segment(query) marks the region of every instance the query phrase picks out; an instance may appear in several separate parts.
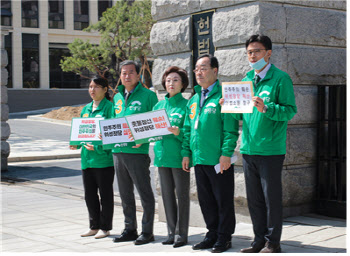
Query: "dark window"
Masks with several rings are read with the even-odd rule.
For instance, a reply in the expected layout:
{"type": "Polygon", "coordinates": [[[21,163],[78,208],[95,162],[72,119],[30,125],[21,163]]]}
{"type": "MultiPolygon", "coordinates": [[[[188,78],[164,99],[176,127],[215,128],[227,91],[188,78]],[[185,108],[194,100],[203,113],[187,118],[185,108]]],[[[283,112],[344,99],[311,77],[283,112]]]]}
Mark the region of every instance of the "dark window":
{"type": "Polygon", "coordinates": [[[48,17],[49,21],[49,28],[56,29],[64,29],[64,0],[49,0],[49,7],[48,5],[49,11],[48,17]]]}
{"type": "Polygon", "coordinates": [[[39,26],[39,21],[38,23],[39,15],[38,17],[39,10],[38,1],[22,0],[22,27],[27,27],[38,28],[39,26]]]}
{"type": "Polygon", "coordinates": [[[74,0],[74,29],[77,30],[82,30],[87,27],[89,26],[89,2],[86,0],[74,0]]]}
{"type": "Polygon", "coordinates": [[[98,18],[101,19],[103,12],[105,12],[107,8],[113,7],[112,6],[112,1],[110,0],[98,0],[98,18]]]}
{"type": "Polygon", "coordinates": [[[73,72],[63,72],[60,66],[60,62],[63,57],[66,56],[70,56],[69,50],[68,49],[60,48],[51,48],[50,46],[49,51],[49,55],[50,77],[50,88],[80,88],[80,86],[81,80],[79,75],[77,75],[73,72]]]}
{"type": "Polygon", "coordinates": [[[39,77],[39,35],[35,34],[22,34],[22,50],[23,80],[23,88],[40,88],[39,77]]]}
{"type": "Polygon", "coordinates": [[[12,79],[12,33],[9,33],[9,35],[6,35],[5,38],[5,50],[7,51],[8,59],[8,63],[6,67],[6,68],[8,72],[8,78],[7,87],[9,88],[13,88],[12,79]]]}
{"type": "Polygon", "coordinates": [[[9,1],[1,0],[1,25],[4,26],[12,26],[12,18],[11,5],[11,1],[9,1]]]}

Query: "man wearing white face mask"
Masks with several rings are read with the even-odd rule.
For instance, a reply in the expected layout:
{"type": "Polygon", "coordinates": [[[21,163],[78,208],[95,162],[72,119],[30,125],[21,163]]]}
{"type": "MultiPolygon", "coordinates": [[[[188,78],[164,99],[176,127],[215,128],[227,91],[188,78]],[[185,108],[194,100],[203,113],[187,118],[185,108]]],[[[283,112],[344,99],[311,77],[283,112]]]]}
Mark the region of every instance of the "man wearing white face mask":
{"type": "Polygon", "coordinates": [[[280,243],[283,217],[282,212],[282,191],[281,176],[286,150],[286,133],[288,121],[293,118],[297,111],[292,81],[288,74],[282,71],[269,62],[272,52],[272,44],[269,37],[261,35],[253,35],[246,42],[246,48],[249,65],[253,68],[242,81],[252,81],[254,90],[255,97],[253,97],[254,104],[253,113],[243,114],[232,114],[236,119],[243,120],[242,135],[242,141],[240,151],[243,158],[243,166],[245,178],[248,206],[253,225],[254,235],[254,240],[251,247],[242,249],[241,252],[246,253],[270,253],[281,252],[280,243]]]}

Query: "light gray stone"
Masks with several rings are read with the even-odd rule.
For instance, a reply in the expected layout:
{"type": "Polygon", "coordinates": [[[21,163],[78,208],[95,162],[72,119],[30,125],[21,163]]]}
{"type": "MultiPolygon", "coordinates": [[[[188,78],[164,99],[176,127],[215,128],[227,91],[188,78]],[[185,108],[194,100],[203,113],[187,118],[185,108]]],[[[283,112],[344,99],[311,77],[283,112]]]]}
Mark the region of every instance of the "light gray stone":
{"type": "Polygon", "coordinates": [[[234,0],[200,0],[200,9],[202,10],[206,10],[220,8],[234,5],[241,4],[246,2],[250,2],[252,1],[234,0]]]}
{"type": "Polygon", "coordinates": [[[221,9],[214,13],[213,18],[213,42],[215,47],[219,47],[231,45],[241,44],[245,42],[249,36],[247,33],[247,27],[253,33],[259,30],[260,21],[259,12],[259,4],[255,3],[252,3],[247,5],[243,5],[226,8],[221,9]]]}
{"type": "Polygon", "coordinates": [[[283,206],[296,206],[304,204],[310,204],[314,198],[316,189],[316,167],[302,167],[293,168],[287,167],[287,169],[284,169],[282,173],[282,178],[283,200],[283,206]]]}
{"type": "Polygon", "coordinates": [[[157,20],[167,19],[178,16],[180,16],[192,13],[199,12],[200,10],[200,0],[152,0],[152,5],[151,12],[154,20],[159,21],[157,20]]]}
{"type": "Polygon", "coordinates": [[[8,72],[5,68],[1,68],[1,86],[6,86],[8,82],[8,72]]]}
{"type": "Polygon", "coordinates": [[[317,121],[317,110],[318,112],[317,105],[317,87],[315,86],[294,86],[294,91],[296,104],[298,109],[297,113],[293,118],[293,119],[289,121],[289,124],[309,124],[316,123],[317,121]]]}
{"type": "MultiPolygon", "coordinates": [[[[241,81],[245,76],[247,72],[251,70],[246,53],[244,52],[246,51],[245,47],[241,47],[241,48],[218,50],[215,52],[215,56],[216,56],[219,62],[219,78],[221,82],[226,82],[241,81]]],[[[282,47],[282,45],[273,45],[272,58],[271,56],[270,62],[278,68],[282,69],[283,71],[287,71],[287,55],[286,48],[282,47]]]]}
{"type": "Polygon", "coordinates": [[[325,9],[315,9],[303,7],[286,7],[287,23],[287,43],[307,44],[318,45],[333,46],[346,47],[346,25],[346,13],[342,11],[329,10],[325,9]]]}
{"type": "Polygon", "coordinates": [[[240,81],[243,79],[247,72],[251,70],[245,52],[245,48],[238,48],[230,50],[217,50],[214,55],[217,57],[219,64],[219,80],[222,82],[227,82],[240,81]]]}
{"type": "Polygon", "coordinates": [[[0,98],[1,104],[6,104],[8,101],[8,92],[7,92],[8,90],[6,86],[2,85],[1,88],[1,100],[0,98]]]}
{"type": "Polygon", "coordinates": [[[291,45],[287,47],[287,54],[288,56],[287,61],[288,67],[287,72],[291,77],[294,84],[306,84],[327,85],[346,84],[346,49],[305,46],[299,46],[291,45]]]}
{"type": "Polygon", "coordinates": [[[1,140],[4,141],[2,140],[7,140],[9,137],[11,133],[9,124],[3,121],[1,121],[1,140]]]}
{"type": "Polygon", "coordinates": [[[7,121],[9,116],[9,108],[7,104],[1,104],[1,121],[7,121]]]}
{"type": "Polygon", "coordinates": [[[191,57],[192,57],[191,53],[181,53],[183,54],[178,54],[158,57],[158,58],[154,60],[152,71],[152,82],[154,86],[157,90],[164,90],[164,89],[161,84],[161,82],[162,76],[165,70],[170,66],[176,66],[180,67],[184,69],[188,72],[189,76],[189,79],[190,83],[189,88],[191,88],[193,83],[192,81],[193,77],[192,73],[192,61],[191,57]]]}
{"type": "Polygon", "coordinates": [[[346,1],[336,0],[328,1],[320,0],[322,1],[317,1],[311,0],[313,1],[308,0],[300,1],[302,0],[298,0],[296,1],[276,1],[279,2],[283,2],[288,4],[292,4],[304,6],[316,7],[333,9],[346,10],[346,1]]]}
{"type": "Polygon", "coordinates": [[[250,35],[258,33],[268,35],[274,43],[280,42],[284,43],[286,38],[286,24],[285,9],[280,5],[255,2],[252,3],[221,9],[214,13],[213,20],[213,39],[215,47],[221,47],[231,45],[244,44],[250,35]]]}
{"type": "Polygon", "coordinates": [[[308,164],[316,162],[317,129],[313,127],[289,127],[287,130],[287,136],[286,147],[287,151],[285,160],[284,164],[289,165],[308,164]]]}
{"type": "Polygon", "coordinates": [[[173,54],[174,53],[187,52],[191,50],[191,42],[190,29],[191,31],[190,17],[186,17],[184,18],[178,18],[162,22],[156,23],[152,28],[150,38],[150,43],[154,54],[157,55],[173,54]]]}
{"type": "Polygon", "coordinates": [[[8,62],[8,55],[6,50],[5,49],[1,49],[1,67],[3,67],[7,66],[8,62]]]}

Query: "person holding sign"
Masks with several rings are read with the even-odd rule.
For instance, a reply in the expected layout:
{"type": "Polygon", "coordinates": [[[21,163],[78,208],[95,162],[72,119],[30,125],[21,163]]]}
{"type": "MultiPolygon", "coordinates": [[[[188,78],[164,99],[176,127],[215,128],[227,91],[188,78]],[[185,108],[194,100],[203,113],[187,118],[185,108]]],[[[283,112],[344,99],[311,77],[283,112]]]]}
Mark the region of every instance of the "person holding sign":
{"type": "MultiPolygon", "coordinates": [[[[150,181],[150,170],[149,143],[135,145],[135,142],[123,143],[127,146],[120,145],[112,150],[113,154],[114,163],[122,204],[125,221],[124,222],[125,226],[124,230],[120,236],[113,239],[114,242],[135,241],[135,245],[145,244],[154,241],[153,229],[155,206],[155,201],[150,181]],[[142,221],[142,232],[139,237],[137,231],[136,209],[134,192],[134,184],[139,193],[144,211],[142,221]]],[[[113,103],[114,101],[113,117],[117,118],[150,111],[158,101],[156,94],[150,90],[142,86],[140,82],[139,67],[137,63],[133,61],[128,60],[120,63],[120,76],[122,83],[118,88],[118,93],[114,96],[113,103]]]]}
{"type": "MultiPolygon", "coordinates": [[[[90,223],[90,230],[81,235],[82,237],[93,236],[96,238],[103,238],[109,235],[112,228],[112,224],[114,209],[114,197],[113,186],[114,176],[113,159],[111,150],[103,150],[101,145],[95,145],[87,144],[82,147],[81,154],[81,162],[83,183],[84,185],[85,199],[88,210],[90,223]]],[[[102,117],[106,119],[111,118],[113,104],[109,101],[110,99],[108,92],[108,81],[105,79],[97,76],[91,79],[89,87],[89,93],[93,101],[87,105],[82,109],[81,118],[96,117],[102,117]]],[[[77,149],[77,146],[72,146],[71,144],[70,149],[77,149]]]]}
{"type": "Polygon", "coordinates": [[[193,246],[193,250],[207,249],[212,248],[212,252],[223,252],[231,248],[231,237],[235,229],[234,190],[234,170],[231,160],[235,149],[238,136],[238,121],[234,119],[231,114],[225,114],[221,113],[221,107],[219,101],[222,96],[222,89],[217,78],[219,65],[217,60],[214,56],[205,54],[198,58],[194,71],[198,84],[195,88],[196,93],[189,101],[187,105],[184,126],[184,134],[182,154],[183,158],[182,166],[185,171],[190,172],[189,166],[190,158],[192,158],[195,172],[198,196],[200,206],[208,231],[203,241],[193,246]],[[215,165],[220,164],[219,174],[215,170],[215,165]]]}
{"type": "Polygon", "coordinates": [[[249,64],[253,68],[242,81],[252,81],[253,83],[255,97],[253,97],[254,107],[253,113],[231,114],[239,120],[243,120],[242,135],[242,141],[240,151],[243,158],[243,166],[245,178],[248,206],[253,224],[254,236],[254,240],[251,247],[242,249],[241,252],[246,253],[276,253],[281,252],[280,241],[282,229],[282,191],[281,176],[286,150],[286,133],[288,120],[291,120],[297,111],[292,81],[288,74],[282,71],[269,62],[272,52],[272,43],[269,37],[262,35],[253,35],[246,42],[246,48],[249,64]]]}
{"type": "Polygon", "coordinates": [[[174,248],[183,246],[187,244],[188,237],[189,215],[190,201],[189,197],[190,181],[190,177],[189,173],[182,170],[182,158],[181,153],[183,137],[183,133],[182,128],[185,117],[186,105],[188,101],[182,95],[189,83],[187,72],[185,70],[175,66],[171,66],[165,72],[162,77],[162,85],[168,93],[163,101],[158,102],[152,110],[166,109],[168,115],[172,126],[167,129],[174,134],[164,136],[162,140],[156,142],[154,148],[155,157],[154,161],[154,165],[158,167],[163,203],[166,216],[168,231],[168,239],[162,242],[164,244],[173,244],[174,248]]]}

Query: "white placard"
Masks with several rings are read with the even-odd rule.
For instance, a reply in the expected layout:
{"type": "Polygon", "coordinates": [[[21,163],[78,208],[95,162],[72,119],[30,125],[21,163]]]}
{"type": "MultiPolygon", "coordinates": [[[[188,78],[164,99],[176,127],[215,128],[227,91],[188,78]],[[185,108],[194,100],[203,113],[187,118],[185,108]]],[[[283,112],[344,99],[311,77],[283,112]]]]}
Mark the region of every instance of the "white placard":
{"type": "Polygon", "coordinates": [[[89,142],[93,144],[101,144],[102,142],[98,137],[98,136],[100,132],[99,121],[105,119],[100,117],[101,118],[74,118],[72,119],[71,128],[70,141],[70,145],[78,145],[83,144],[87,142],[89,142]]]}
{"type": "Polygon", "coordinates": [[[161,140],[163,135],[173,134],[166,129],[171,126],[168,116],[164,108],[160,110],[153,111],[127,116],[125,116],[136,144],[161,140]]]}
{"type": "Polygon", "coordinates": [[[102,139],[102,144],[104,149],[112,148],[118,143],[127,143],[132,141],[129,137],[130,130],[126,121],[125,116],[121,118],[109,119],[100,121],[100,127],[102,139]]]}
{"type": "Polygon", "coordinates": [[[226,82],[222,83],[222,95],[225,100],[221,109],[221,113],[253,113],[253,108],[254,102],[253,104],[252,98],[254,94],[252,83],[251,81],[244,81],[239,82],[226,82]]]}

